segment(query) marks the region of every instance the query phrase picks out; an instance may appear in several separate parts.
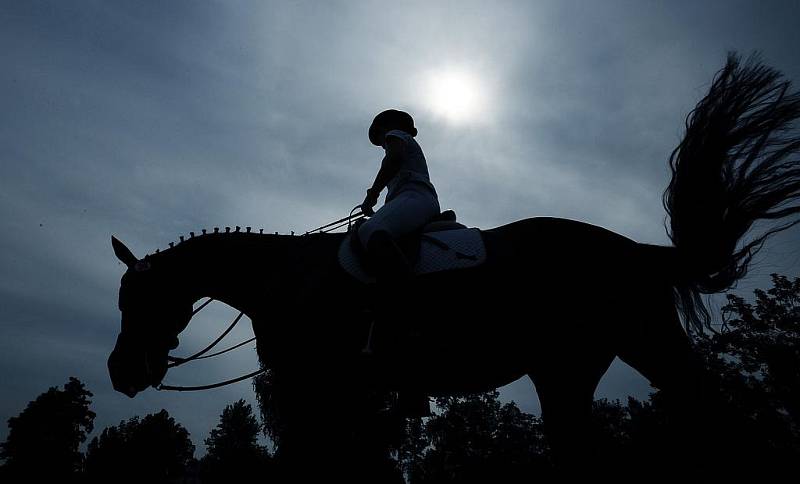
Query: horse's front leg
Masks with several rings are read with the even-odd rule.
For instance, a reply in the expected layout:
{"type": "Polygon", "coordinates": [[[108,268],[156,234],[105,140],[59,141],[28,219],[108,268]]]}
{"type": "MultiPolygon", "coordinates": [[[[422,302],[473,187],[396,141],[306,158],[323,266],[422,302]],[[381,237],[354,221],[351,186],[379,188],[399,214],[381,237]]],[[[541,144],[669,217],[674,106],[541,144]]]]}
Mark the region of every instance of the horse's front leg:
{"type": "Polygon", "coordinates": [[[390,457],[390,422],[385,422],[386,416],[376,411],[382,406],[375,399],[374,391],[361,385],[359,380],[347,378],[353,371],[331,364],[329,359],[328,367],[318,366],[299,371],[300,365],[276,370],[272,395],[277,419],[281,428],[276,456],[283,476],[291,477],[292,482],[310,481],[319,482],[343,478],[351,482],[402,482],[402,477],[390,457]]]}

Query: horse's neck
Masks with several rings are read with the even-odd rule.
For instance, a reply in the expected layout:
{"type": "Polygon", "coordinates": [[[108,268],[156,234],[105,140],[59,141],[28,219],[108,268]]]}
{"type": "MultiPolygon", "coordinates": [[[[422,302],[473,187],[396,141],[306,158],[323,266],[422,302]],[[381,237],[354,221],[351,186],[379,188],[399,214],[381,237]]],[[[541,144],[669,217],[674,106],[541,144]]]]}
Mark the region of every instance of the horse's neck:
{"type": "Polygon", "coordinates": [[[170,257],[170,265],[178,274],[185,287],[185,292],[194,301],[207,297],[223,302],[249,315],[257,309],[258,294],[263,298],[275,283],[283,277],[293,244],[288,240],[290,236],[237,233],[229,234],[211,234],[191,239],[175,247],[173,254],[166,250],[162,255],[170,257]]]}
{"type": "Polygon", "coordinates": [[[174,248],[160,254],[178,274],[185,287],[185,292],[194,301],[207,297],[223,302],[256,319],[265,308],[264,300],[272,293],[285,290],[296,280],[298,261],[307,261],[310,255],[321,256],[320,252],[327,253],[332,241],[331,237],[274,235],[268,234],[232,233],[228,234],[211,234],[187,240],[174,248]]]}

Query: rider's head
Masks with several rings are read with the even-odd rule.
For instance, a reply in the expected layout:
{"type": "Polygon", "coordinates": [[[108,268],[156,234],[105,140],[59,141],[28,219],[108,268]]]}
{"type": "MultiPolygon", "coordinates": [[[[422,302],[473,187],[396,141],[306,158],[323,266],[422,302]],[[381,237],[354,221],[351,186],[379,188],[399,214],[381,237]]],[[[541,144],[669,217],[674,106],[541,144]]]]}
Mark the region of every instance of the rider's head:
{"type": "Polygon", "coordinates": [[[370,142],[377,146],[383,146],[386,132],[397,129],[405,132],[412,136],[417,136],[417,130],[414,126],[413,118],[406,112],[391,109],[379,113],[374,119],[368,131],[370,142]]]}

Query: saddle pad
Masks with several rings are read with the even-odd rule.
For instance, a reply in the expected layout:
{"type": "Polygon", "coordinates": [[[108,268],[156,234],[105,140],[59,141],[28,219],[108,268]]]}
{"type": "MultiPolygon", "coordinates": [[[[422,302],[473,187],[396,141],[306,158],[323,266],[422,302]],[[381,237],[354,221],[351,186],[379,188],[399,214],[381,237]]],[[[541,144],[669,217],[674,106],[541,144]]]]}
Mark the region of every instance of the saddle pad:
{"type": "MultiPolygon", "coordinates": [[[[412,271],[414,275],[418,275],[448,270],[474,267],[484,263],[486,259],[486,251],[479,229],[474,228],[425,233],[422,237],[419,258],[412,271]]],[[[369,283],[375,282],[375,278],[364,270],[361,259],[353,252],[349,234],[340,245],[338,256],[341,267],[348,273],[362,282],[369,283]]]]}

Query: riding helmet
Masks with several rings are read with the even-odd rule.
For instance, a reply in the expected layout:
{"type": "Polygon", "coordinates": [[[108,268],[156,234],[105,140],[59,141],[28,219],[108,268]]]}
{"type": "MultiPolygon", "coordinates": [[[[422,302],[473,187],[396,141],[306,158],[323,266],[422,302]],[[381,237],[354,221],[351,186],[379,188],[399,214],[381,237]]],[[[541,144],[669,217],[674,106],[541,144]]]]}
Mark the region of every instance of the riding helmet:
{"type": "Polygon", "coordinates": [[[377,146],[383,146],[384,140],[381,136],[382,132],[394,129],[401,130],[409,134],[413,137],[417,135],[417,130],[414,126],[413,118],[407,112],[391,109],[379,113],[374,119],[369,129],[368,133],[370,142],[377,146]]]}

